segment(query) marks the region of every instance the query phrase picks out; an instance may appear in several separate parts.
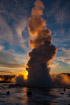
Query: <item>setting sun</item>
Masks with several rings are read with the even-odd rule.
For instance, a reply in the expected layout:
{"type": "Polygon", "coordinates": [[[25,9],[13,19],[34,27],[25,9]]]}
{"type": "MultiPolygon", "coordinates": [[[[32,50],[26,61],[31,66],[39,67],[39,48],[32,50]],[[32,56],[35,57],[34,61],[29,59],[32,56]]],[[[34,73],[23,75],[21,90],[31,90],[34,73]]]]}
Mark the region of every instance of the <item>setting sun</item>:
{"type": "Polygon", "coordinates": [[[21,73],[23,76],[24,80],[27,80],[28,76],[28,72],[25,67],[24,69],[21,73]]]}

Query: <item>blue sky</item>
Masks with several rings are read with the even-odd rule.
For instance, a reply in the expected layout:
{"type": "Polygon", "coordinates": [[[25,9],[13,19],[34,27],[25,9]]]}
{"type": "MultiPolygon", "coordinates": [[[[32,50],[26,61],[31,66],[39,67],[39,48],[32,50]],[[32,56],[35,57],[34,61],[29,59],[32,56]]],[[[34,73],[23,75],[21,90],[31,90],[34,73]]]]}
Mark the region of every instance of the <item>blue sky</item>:
{"type": "MultiPolygon", "coordinates": [[[[28,30],[28,21],[30,16],[31,18],[31,11],[34,6],[34,4],[35,0],[0,0],[0,74],[15,74],[23,70],[28,60],[28,54],[31,50],[31,48],[29,45],[29,40],[30,38],[28,30]]],[[[57,53],[56,58],[52,63],[50,66],[51,66],[51,72],[58,73],[70,73],[70,0],[42,0],[42,1],[45,6],[43,17],[46,21],[47,22],[47,26],[46,27],[50,30],[52,34],[51,35],[53,39],[53,42],[52,42],[58,49],[57,53]]]]}

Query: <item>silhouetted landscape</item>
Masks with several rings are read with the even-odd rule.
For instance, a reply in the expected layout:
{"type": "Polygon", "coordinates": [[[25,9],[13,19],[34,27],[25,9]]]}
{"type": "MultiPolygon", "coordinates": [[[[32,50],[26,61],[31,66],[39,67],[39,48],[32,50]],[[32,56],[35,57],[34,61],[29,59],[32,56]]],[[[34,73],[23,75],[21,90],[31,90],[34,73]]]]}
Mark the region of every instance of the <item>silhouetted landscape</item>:
{"type": "Polygon", "coordinates": [[[15,78],[15,75],[0,75],[0,83],[8,83],[13,82],[11,80],[15,78]]]}

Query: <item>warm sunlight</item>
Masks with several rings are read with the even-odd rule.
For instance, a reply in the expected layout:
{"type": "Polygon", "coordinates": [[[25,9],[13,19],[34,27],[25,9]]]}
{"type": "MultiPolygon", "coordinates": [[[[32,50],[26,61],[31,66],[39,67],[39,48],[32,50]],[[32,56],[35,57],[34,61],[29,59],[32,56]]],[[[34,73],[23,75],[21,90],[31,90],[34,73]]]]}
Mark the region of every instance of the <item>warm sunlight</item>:
{"type": "Polygon", "coordinates": [[[26,64],[25,67],[23,71],[22,70],[21,75],[23,75],[24,80],[27,80],[28,78],[28,71],[26,70],[27,66],[26,64]]]}
{"type": "Polygon", "coordinates": [[[28,76],[28,72],[25,67],[22,73],[21,71],[22,76],[23,74],[24,80],[27,80],[28,76]]]}

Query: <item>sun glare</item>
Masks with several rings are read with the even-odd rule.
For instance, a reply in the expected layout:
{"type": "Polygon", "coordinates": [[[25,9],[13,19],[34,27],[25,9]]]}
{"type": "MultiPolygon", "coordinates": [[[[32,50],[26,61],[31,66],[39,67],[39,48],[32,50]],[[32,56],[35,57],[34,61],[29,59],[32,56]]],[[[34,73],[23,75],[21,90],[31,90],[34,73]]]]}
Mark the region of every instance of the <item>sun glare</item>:
{"type": "Polygon", "coordinates": [[[26,70],[27,66],[26,64],[25,67],[23,71],[22,70],[21,75],[23,75],[24,80],[27,80],[28,78],[28,71],[26,70]]]}
{"type": "Polygon", "coordinates": [[[27,80],[28,76],[28,72],[25,67],[24,70],[23,69],[22,74],[24,78],[24,80],[27,80]]]}

